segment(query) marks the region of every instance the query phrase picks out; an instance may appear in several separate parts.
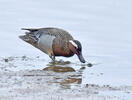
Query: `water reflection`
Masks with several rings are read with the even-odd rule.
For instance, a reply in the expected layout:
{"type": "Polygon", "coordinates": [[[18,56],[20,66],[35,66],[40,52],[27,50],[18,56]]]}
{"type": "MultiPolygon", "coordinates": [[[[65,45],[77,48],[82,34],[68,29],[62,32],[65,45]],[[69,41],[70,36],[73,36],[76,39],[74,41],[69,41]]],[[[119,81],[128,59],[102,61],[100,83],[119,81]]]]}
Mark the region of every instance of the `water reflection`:
{"type": "Polygon", "coordinates": [[[63,62],[65,61],[57,61],[53,62],[50,62],[47,66],[47,67],[42,70],[48,71],[61,72],[75,72],[75,68],[74,70],[71,66],[70,68],[70,62],[69,61],[63,62]]]}
{"type": "Polygon", "coordinates": [[[71,84],[72,85],[76,86],[82,83],[82,74],[86,67],[84,66],[80,66],[80,69],[79,70],[75,70],[73,67],[69,67],[74,65],[70,62],[68,61],[65,62],[63,61],[57,61],[59,62],[55,61],[57,62],[49,62],[51,63],[47,64],[47,67],[43,69],[44,71],[55,72],[54,79],[54,83],[58,83],[60,84],[62,88],[69,89],[71,88],[71,84]]]}
{"type": "Polygon", "coordinates": [[[45,68],[42,70],[48,71],[61,72],[75,72],[75,70],[71,67],[66,67],[54,66],[50,66],[45,68]]]}

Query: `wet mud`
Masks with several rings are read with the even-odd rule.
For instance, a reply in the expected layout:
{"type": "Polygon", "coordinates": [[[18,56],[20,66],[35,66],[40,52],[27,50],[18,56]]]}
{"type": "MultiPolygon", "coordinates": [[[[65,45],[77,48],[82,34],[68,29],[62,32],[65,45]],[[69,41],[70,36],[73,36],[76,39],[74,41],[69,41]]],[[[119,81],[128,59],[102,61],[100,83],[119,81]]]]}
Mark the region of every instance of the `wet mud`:
{"type": "MultiPolygon", "coordinates": [[[[80,66],[80,68],[76,69],[72,67],[70,67],[74,65],[72,63],[68,61],[48,62],[46,66],[42,66],[44,61],[45,60],[38,57],[32,58],[24,56],[20,57],[9,57],[5,58],[1,57],[0,60],[0,100],[24,100],[22,99],[29,100],[68,100],[66,99],[73,100],[123,100],[127,100],[127,97],[132,94],[132,86],[116,86],[106,85],[92,84],[88,82],[86,84],[82,81],[85,79],[85,75],[83,75],[83,72],[89,67],[85,66],[80,66]],[[36,63],[41,63],[42,68],[37,66],[41,66],[39,65],[34,65],[33,61],[36,61],[36,63]],[[27,70],[22,68],[27,67],[27,70]],[[37,67],[39,68],[37,70],[36,67],[37,67]],[[120,96],[117,94],[121,94],[120,96]]],[[[95,73],[91,73],[92,76],[95,73]]]]}

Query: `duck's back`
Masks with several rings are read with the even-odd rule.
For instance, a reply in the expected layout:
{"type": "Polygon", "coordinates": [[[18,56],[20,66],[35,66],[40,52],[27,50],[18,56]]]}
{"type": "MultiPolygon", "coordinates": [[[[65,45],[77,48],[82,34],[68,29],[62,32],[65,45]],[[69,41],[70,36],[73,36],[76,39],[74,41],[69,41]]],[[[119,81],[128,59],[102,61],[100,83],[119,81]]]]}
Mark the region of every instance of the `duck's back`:
{"type": "Polygon", "coordinates": [[[40,30],[39,28],[37,32],[41,34],[47,34],[52,36],[52,35],[56,37],[57,38],[62,38],[63,40],[72,39],[74,38],[66,31],[62,29],[56,28],[40,28],[40,30]]]}

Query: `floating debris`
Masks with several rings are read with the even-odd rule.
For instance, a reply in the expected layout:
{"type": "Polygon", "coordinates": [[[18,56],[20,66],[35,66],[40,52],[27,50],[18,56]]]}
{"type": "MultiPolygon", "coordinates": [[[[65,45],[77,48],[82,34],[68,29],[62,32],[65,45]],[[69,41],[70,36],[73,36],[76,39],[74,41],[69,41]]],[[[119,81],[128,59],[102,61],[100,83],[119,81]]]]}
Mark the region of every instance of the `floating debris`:
{"type": "Polygon", "coordinates": [[[94,65],[92,63],[88,63],[87,65],[88,67],[92,67],[94,65]]]}
{"type": "Polygon", "coordinates": [[[8,58],[5,58],[4,61],[7,62],[9,61],[8,58]]]}

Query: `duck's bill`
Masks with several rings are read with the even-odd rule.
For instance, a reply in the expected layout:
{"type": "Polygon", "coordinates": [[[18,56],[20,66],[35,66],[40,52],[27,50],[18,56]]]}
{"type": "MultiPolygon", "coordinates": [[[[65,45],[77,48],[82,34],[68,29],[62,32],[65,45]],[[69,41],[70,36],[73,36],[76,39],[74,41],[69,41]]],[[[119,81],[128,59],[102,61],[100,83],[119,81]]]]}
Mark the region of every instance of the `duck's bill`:
{"type": "Polygon", "coordinates": [[[79,59],[82,63],[85,63],[86,62],[84,58],[83,57],[81,52],[80,51],[77,55],[79,59]]]}

